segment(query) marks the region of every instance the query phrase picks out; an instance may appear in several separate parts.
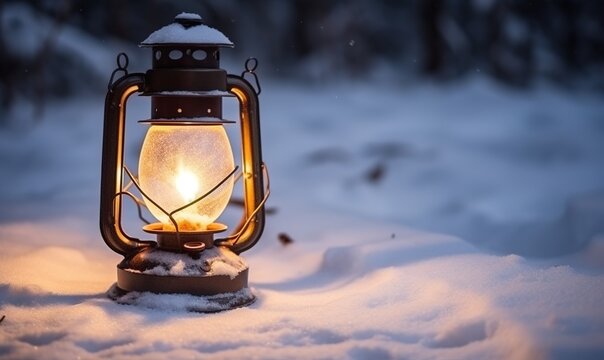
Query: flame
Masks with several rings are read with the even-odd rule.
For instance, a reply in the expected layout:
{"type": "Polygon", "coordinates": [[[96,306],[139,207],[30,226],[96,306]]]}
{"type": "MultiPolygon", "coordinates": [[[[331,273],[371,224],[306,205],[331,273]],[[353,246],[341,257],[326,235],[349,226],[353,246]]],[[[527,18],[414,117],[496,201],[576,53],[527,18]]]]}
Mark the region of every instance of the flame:
{"type": "Polygon", "coordinates": [[[175,180],[176,188],[181,195],[185,203],[189,203],[197,198],[199,189],[199,184],[197,179],[194,173],[188,170],[180,168],[175,180]]]}

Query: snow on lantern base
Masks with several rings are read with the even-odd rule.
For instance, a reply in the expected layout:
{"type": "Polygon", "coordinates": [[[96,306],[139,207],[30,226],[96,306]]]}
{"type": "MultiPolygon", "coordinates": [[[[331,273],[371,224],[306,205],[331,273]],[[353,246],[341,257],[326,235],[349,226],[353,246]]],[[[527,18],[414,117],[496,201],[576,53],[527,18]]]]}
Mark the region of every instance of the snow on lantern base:
{"type": "Polygon", "coordinates": [[[197,254],[176,253],[155,248],[149,248],[123,260],[118,266],[118,282],[109,289],[108,296],[122,304],[140,305],[151,308],[165,309],[168,303],[174,302],[173,310],[181,309],[200,312],[215,312],[247,305],[255,300],[253,293],[247,288],[248,266],[244,260],[226,247],[215,246],[197,254]],[[179,302],[178,296],[183,297],[179,302]],[[188,304],[184,308],[181,304],[188,304]]]}
{"type": "Polygon", "coordinates": [[[140,292],[136,291],[126,292],[122,290],[115,284],[106,292],[110,298],[120,304],[125,305],[134,305],[156,310],[181,311],[187,311],[205,313],[221,312],[235,308],[246,306],[254,302],[255,297],[249,288],[244,288],[236,292],[219,294],[208,296],[196,296],[188,294],[161,294],[149,292],[140,292]]]}

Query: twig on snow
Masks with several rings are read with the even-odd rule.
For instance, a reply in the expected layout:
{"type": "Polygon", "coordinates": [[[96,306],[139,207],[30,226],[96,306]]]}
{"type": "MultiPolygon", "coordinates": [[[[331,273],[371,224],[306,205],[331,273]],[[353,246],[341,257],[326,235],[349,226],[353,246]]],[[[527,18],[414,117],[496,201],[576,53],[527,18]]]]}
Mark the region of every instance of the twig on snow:
{"type": "Polygon", "coordinates": [[[278,239],[280,243],[284,246],[286,246],[292,244],[294,241],[290,236],[285,233],[279,233],[278,235],[278,239]]]}

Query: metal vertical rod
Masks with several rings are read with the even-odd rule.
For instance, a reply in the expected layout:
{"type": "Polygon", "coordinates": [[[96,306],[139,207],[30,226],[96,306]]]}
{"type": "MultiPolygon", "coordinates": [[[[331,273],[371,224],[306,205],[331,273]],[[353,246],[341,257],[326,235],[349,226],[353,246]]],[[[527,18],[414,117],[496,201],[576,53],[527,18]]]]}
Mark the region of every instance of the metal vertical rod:
{"type": "Polygon", "coordinates": [[[130,74],[118,80],[111,85],[106,97],[105,106],[101,176],[100,211],[100,229],[103,239],[112,250],[122,255],[127,255],[154,244],[150,241],[144,241],[128,236],[121,227],[121,197],[114,195],[122,191],[124,146],[125,132],[126,102],[132,94],[143,89],[145,81],[145,74],[130,74]]]}
{"type": "Polygon", "coordinates": [[[257,95],[252,85],[240,76],[228,75],[227,80],[228,89],[237,97],[240,107],[240,113],[242,144],[242,164],[244,195],[244,215],[241,221],[232,234],[237,234],[242,228],[250,216],[255,217],[244,230],[238,241],[231,249],[238,254],[253,247],[260,237],[264,229],[265,217],[263,203],[264,193],[260,128],[259,104],[257,95]],[[259,206],[261,211],[254,212],[259,206]]]}

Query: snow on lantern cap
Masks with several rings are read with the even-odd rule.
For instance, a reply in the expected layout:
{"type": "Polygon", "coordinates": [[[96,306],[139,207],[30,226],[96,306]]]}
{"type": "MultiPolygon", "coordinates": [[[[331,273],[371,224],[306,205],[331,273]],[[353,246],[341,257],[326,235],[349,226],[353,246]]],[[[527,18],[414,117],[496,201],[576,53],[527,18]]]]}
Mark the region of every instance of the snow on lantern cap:
{"type": "Polygon", "coordinates": [[[201,16],[197,14],[183,12],[175,17],[174,22],[150,34],[139,46],[143,47],[169,45],[187,44],[200,45],[223,47],[232,47],[235,45],[220,31],[203,24],[201,16]]]}

